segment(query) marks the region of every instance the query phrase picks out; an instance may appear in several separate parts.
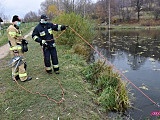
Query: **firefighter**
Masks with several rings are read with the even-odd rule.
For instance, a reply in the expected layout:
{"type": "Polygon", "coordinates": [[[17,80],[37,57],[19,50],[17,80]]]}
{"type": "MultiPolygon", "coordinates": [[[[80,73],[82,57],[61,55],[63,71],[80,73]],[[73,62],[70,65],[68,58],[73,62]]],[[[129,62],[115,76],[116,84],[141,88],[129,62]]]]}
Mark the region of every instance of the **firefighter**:
{"type": "Polygon", "coordinates": [[[19,79],[23,82],[28,81],[32,79],[31,77],[28,77],[26,70],[26,62],[24,60],[24,56],[24,52],[22,48],[22,40],[24,40],[20,30],[19,29],[20,23],[21,25],[21,21],[19,17],[20,16],[14,15],[12,19],[12,23],[7,29],[7,34],[9,42],[10,48],[11,57],[14,58],[17,56],[18,57],[19,57],[23,58],[21,61],[21,62],[18,66],[14,65],[12,68],[12,74],[13,80],[17,80],[19,79]]]}
{"type": "Polygon", "coordinates": [[[53,35],[53,31],[61,31],[66,29],[68,27],[64,25],[55,24],[48,22],[48,17],[44,14],[42,15],[41,16],[40,21],[38,25],[34,28],[32,35],[33,40],[34,40],[39,43],[40,43],[41,47],[42,46],[44,58],[45,69],[47,73],[52,74],[52,69],[51,62],[52,60],[53,69],[56,74],[59,74],[59,69],[57,53],[56,49],[55,40],[53,35]]]}

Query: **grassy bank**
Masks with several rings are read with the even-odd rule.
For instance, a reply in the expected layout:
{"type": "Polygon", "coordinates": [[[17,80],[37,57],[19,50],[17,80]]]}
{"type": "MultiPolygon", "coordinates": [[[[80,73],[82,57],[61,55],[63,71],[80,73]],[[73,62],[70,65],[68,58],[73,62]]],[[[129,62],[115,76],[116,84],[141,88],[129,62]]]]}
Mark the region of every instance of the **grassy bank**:
{"type": "Polygon", "coordinates": [[[61,99],[61,89],[58,83],[59,79],[64,90],[65,96],[64,94],[65,101],[59,105],[52,101],[50,101],[45,97],[41,97],[37,94],[31,94],[19,87],[16,83],[11,80],[11,70],[9,67],[5,67],[10,59],[10,57],[8,56],[0,61],[0,67],[1,65],[0,72],[1,73],[0,78],[0,112],[1,119],[6,120],[35,120],[39,119],[44,120],[56,120],[60,117],[60,120],[81,120],[85,119],[96,120],[100,120],[105,119],[100,112],[99,108],[93,104],[92,99],[93,95],[89,94],[90,93],[87,89],[87,83],[84,82],[80,74],[81,69],[86,66],[86,62],[82,57],[72,53],[69,47],[61,45],[57,45],[57,49],[59,57],[60,67],[60,75],[53,74],[49,75],[44,71],[42,54],[40,46],[36,43],[29,37],[29,50],[26,54],[26,59],[28,66],[27,70],[29,75],[33,77],[33,80],[28,82],[22,83],[18,81],[19,84],[23,86],[28,90],[34,92],[39,92],[47,95],[51,98],[55,99],[57,101],[61,99]]]}
{"type": "MultiPolygon", "coordinates": [[[[77,24],[69,26],[68,30],[55,41],[62,45],[57,45],[58,57],[59,55],[60,74],[58,75],[55,74],[49,75],[45,73],[42,52],[41,48],[38,43],[33,41],[30,36],[25,39],[29,40],[29,50],[26,54],[26,59],[28,67],[27,71],[29,75],[33,77],[33,80],[25,83],[18,81],[19,85],[11,80],[11,68],[5,66],[11,58],[8,56],[2,60],[1,59],[0,65],[2,66],[0,70],[1,74],[0,81],[0,109],[0,115],[3,120],[13,119],[28,120],[35,120],[39,119],[48,120],[55,120],[59,119],[66,120],[81,120],[85,119],[96,120],[106,120],[107,112],[111,110],[122,111],[128,107],[128,99],[121,98],[127,95],[127,93],[125,90],[126,86],[120,82],[122,82],[118,76],[119,75],[112,72],[112,68],[104,66],[100,64],[93,64],[97,69],[96,69],[91,65],[86,64],[86,55],[88,58],[90,50],[87,45],[79,36],[81,35],[88,40],[93,34],[90,23],[83,19],[80,19],[80,16],[76,16],[73,13],[69,16],[75,16],[75,20],[77,24]],[[55,100],[57,101],[61,100],[63,95],[62,90],[64,91],[64,102],[60,104],[56,104],[55,100]],[[82,72],[86,66],[90,66],[86,70],[85,74],[83,77],[82,72]],[[78,28],[83,26],[87,27],[84,29],[78,28]],[[97,84],[88,84],[93,81],[97,84]],[[91,79],[87,80],[89,74],[91,79]],[[94,89],[90,89],[91,86],[94,86],[94,89]],[[74,30],[80,34],[75,34],[74,30]],[[92,91],[99,92],[96,94],[92,91]],[[20,85],[24,86],[26,88],[21,87],[20,85]],[[41,97],[40,94],[44,94],[41,97]],[[120,96],[117,98],[116,96],[120,96]]],[[[73,20],[73,17],[69,17],[71,18],[64,21],[60,21],[64,24],[68,25],[71,20],[73,20]]],[[[69,18],[68,15],[64,15],[63,17],[69,18]]],[[[54,36],[58,36],[57,34],[54,36]]]]}

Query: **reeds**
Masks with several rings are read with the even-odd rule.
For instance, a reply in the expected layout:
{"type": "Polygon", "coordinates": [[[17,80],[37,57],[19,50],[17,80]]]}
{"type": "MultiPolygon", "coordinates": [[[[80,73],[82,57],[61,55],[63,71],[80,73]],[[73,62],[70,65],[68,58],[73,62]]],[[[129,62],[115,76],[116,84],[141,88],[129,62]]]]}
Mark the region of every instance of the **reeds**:
{"type": "Polygon", "coordinates": [[[126,110],[126,109],[130,107],[130,103],[127,90],[126,89],[126,83],[123,82],[118,74],[113,72],[113,70],[111,66],[108,66],[103,63],[99,61],[94,63],[93,63],[86,67],[82,72],[87,82],[91,83],[92,87],[92,92],[93,90],[97,97],[96,100],[96,102],[100,105],[105,108],[106,111],[115,111],[122,112],[126,110]]]}

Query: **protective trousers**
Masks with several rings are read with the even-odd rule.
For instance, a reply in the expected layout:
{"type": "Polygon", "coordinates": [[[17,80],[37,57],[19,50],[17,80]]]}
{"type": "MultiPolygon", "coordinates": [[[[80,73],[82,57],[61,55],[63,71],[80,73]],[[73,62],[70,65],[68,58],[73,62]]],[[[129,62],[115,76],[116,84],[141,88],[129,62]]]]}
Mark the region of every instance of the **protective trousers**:
{"type": "MultiPolygon", "coordinates": [[[[12,77],[14,78],[19,75],[19,77],[21,81],[25,81],[27,79],[27,75],[25,65],[26,67],[25,62],[22,58],[22,62],[23,61],[19,66],[18,65],[17,68],[15,64],[12,68],[12,77]]],[[[19,52],[19,56],[23,56],[23,54],[20,50],[19,52]]],[[[15,52],[11,51],[11,56],[14,57],[14,53],[15,52]]]]}
{"type": "Polygon", "coordinates": [[[51,58],[54,71],[54,72],[59,71],[58,60],[57,54],[56,47],[43,47],[44,62],[46,68],[44,69],[48,70],[52,70],[51,65],[50,58],[51,58]]]}

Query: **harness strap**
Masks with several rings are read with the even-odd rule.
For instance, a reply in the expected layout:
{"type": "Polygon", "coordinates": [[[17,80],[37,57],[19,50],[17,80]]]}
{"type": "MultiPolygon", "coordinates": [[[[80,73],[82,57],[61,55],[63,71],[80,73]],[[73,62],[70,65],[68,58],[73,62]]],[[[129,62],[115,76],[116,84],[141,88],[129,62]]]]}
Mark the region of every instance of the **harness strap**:
{"type": "Polygon", "coordinates": [[[51,40],[44,40],[47,41],[54,41],[54,39],[49,39],[51,40]]]}

